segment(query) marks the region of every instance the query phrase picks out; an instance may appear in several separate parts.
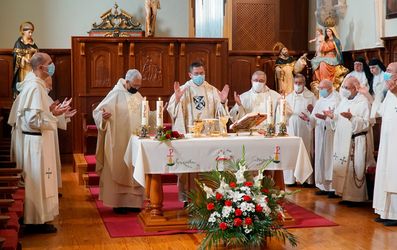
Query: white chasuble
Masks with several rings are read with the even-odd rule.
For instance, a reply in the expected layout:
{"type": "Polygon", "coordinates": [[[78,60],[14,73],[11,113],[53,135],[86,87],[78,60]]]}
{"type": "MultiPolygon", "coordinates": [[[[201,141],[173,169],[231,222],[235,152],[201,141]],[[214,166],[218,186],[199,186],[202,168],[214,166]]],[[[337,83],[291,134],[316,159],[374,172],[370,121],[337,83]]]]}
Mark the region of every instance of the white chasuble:
{"type": "MultiPolygon", "coordinates": [[[[237,121],[245,115],[251,113],[263,113],[267,114],[268,110],[267,109],[267,101],[269,98],[272,100],[273,114],[273,118],[276,118],[276,112],[278,100],[281,98],[281,95],[275,91],[270,89],[266,86],[263,92],[257,93],[252,88],[248,91],[241,94],[240,97],[242,106],[235,104],[233,108],[231,109],[230,114],[231,118],[233,122],[237,121]]],[[[266,123],[266,120],[259,125],[259,127],[263,127],[266,123]]],[[[287,110],[288,113],[288,107],[287,110]]]]}
{"type": "Polygon", "coordinates": [[[384,100],[378,112],[382,119],[381,134],[377,162],[375,180],[373,207],[375,209],[375,213],[379,214],[384,219],[388,219],[397,220],[397,183],[396,179],[397,175],[397,163],[395,142],[397,142],[397,133],[396,129],[397,119],[397,98],[392,92],[388,91],[384,100]]]}
{"type": "Polygon", "coordinates": [[[178,103],[175,102],[175,93],[171,97],[167,108],[172,120],[172,129],[184,134],[188,132],[189,125],[193,125],[194,120],[199,119],[205,119],[218,118],[221,116],[227,116],[228,113],[226,104],[222,104],[219,95],[219,90],[205,81],[201,86],[197,86],[190,80],[180,87],[183,89],[188,88],[178,103]]]}
{"type": "Polygon", "coordinates": [[[98,129],[98,133],[96,157],[96,170],[100,176],[100,191],[99,198],[106,206],[115,207],[141,207],[143,200],[143,188],[134,180],[132,176],[134,169],[127,166],[123,160],[130,136],[141,127],[141,104],[143,99],[140,93],[132,94],[127,91],[124,86],[125,80],[120,78],[118,82],[114,87],[96,108],[93,112],[95,123],[98,129]],[[102,119],[103,109],[107,112],[111,113],[111,117],[107,120],[102,119]]]}
{"type": "Polygon", "coordinates": [[[341,102],[336,109],[334,114],[334,118],[332,125],[335,130],[333,153],[333,178],[332,185],[337,195],[341,195],[343,200],[358,202],[367,201],[367,191],[365,177],[366,168],[367,138],[370,125],[369,119],[370,111],[370,107],[368,101],[364,96],[357,94],[351,101],[343,97],[341,102]],[[350,120],[342,116],[340,113],[349,111],[353,115],[350,120]]]}

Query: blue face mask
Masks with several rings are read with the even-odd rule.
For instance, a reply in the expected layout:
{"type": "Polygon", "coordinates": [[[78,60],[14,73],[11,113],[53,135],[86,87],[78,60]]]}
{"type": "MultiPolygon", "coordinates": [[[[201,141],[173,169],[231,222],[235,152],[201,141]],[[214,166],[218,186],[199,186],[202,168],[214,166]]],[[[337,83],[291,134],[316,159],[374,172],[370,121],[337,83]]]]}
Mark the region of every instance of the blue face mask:
{"type": "Polygon", "coordinates": [[[384,72],[384,80],[386,81],[391,80],[392,77],[392,73],[386,72],[384,72]]]}
{"type": "Polygon", "coordinates": [[[48,65],[47,68],[47,73],[50,75],[48,76],[53,76],[55,72],[55,67],[54,63],[52,63],[48,65]]]}
{"type": "Polygon", "coordinates": [[[198,86],[202,85],[203,84],[205,79],[205,75],[194,75],[192,78],[193,83],[197,85],[198,86]]]}
{"type": "Polygon", "coordinates": [[[321,89],[319,92],[320,97],[324,97],[324,98],[328,96],[328,92],[327,89],[321,89]]]}

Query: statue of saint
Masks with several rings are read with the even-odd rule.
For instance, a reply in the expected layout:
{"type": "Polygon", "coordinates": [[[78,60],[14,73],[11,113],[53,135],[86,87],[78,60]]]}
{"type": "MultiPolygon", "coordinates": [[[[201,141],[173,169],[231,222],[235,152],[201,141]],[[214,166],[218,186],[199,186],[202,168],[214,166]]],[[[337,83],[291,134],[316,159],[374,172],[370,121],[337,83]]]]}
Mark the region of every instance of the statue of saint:
{"type": "Polygon", "coordinates": [[[290,56],[287,48],[281,43],[277,43],[273,48],[274,51],[277,47],[279,50],[279,54],[276,60],[275,65],[275,70],[276,90],[281,94],[287,95],[294,90],[294,74],[299,73],[303,70],[306,65],[306,54],[303,55],[297,60],[290,56]]]}
{"type": "Polygon", "coordinates": [[[30,22],[25,22],[20,25],[20,29],[21,37],[19,37],[15,43],[13,51],[14,61],[14,74],[13,78],[12,87],[14,94],[18,93],[19,83],[23,81],[25,77],[32,69],[30,63],[30,58],[38,51],[38,47],[34,42],[32,36],[34,29],[34,25],[30,22]]]}
{"type": "Polygon", "coordinates": [[[155,32],[156,20],[157,10],[160,9],[160,0],[145,0],[146,21],[145,29],[145,33],[146,37],[153,37],[155,32]]]}

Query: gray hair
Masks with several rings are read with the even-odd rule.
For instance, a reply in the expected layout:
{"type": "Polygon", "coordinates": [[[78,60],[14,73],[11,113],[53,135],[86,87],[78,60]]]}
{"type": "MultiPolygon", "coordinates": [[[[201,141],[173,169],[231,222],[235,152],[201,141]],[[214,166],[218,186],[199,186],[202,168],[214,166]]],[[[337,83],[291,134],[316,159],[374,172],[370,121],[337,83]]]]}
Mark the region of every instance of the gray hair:
{"type": "Polygon", "coordinates": [[[252,77],[255,75],[264,75],[266,80],[267,78],[267,76],[265,72],[263,71],[257,70],[259,71],[255,71],[252,75],[252,77]]]}
{"type": "Polygon", "coordinates": [[[294,79],[302,79],[306,84],[306,78],[303,74],[299,73],[297,73],[296,75],[295,73],[294,79]]]}
{"type": "Polygon", "coordinates": [[[140,72],[136,69],[131,69],[127,71],[125,78],[125,80],[130,81],[132,81],[136,79],[142,79],[142,76],[140,72]]]}

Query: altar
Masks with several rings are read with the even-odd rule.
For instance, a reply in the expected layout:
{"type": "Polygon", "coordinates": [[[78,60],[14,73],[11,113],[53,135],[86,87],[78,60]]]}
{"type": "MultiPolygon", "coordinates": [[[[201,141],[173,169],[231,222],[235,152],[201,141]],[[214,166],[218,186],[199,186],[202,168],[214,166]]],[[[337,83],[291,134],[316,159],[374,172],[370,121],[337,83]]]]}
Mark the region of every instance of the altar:
{"type": "Polygon", "coordinates": [[[133,172],[134,179],[144,187],[147,201],[145,208],[139,215],[140,221],[146,231],[178,230],[187,228],[187,216],[184,210],[170,211],[162,211],[163,196],[161,178],[161,174],[172,173],[193,173],[210,171],[216,168],[223,169],[227,160],[241,158],[244,145],[245,155],[249,170],[259,170],[268,159],[274,159],[277,150],[277,161],[267,166],[266,170],[293,170],[297,181],[303,183],[313,172],[310,160],[301,137],[275,137],[267,138],[261,135],[245,136],[230,134],[226,137],[187,138],[162,142],[151,139],[141,139],[135,135],[131,136],[124,158],[127,165],[133,172]]]}

